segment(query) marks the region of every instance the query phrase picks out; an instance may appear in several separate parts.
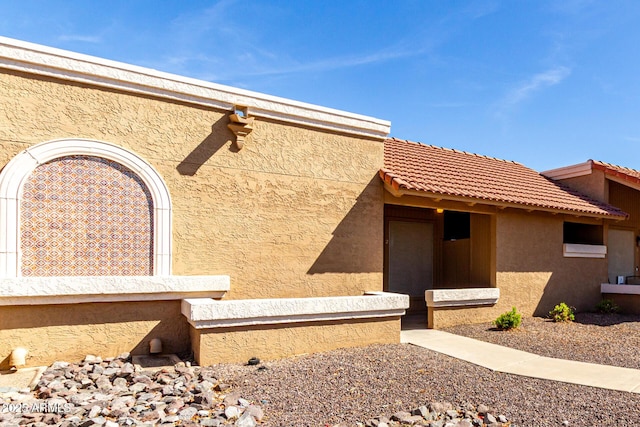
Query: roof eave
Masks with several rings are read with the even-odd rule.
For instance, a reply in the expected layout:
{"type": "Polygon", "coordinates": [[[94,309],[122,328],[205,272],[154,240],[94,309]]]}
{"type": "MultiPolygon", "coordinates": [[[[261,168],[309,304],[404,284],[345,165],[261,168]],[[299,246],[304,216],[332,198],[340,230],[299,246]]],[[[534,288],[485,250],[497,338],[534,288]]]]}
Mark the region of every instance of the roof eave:
{"type": "Polygon", "coordinates": [[[450,195],[423,191],[413,190],[394,186],[393,184],[385,182],[385,189],[391,194],[396,197],[409,196],[414,196],[431,199],[437,202],[444,201],[463,202],[471,208],[475,205],[485,205],[497,207],[499,209],[513,208],[530,212],[534,211],[555,214],[562,214],[583,217],[614,220],[619,221],[627,219],[629,215],[625,213],[621,215],[611,213],[603,214],[566,209],[552,208],[540,206],[522,204],[470,197],[450,195]]]}
{"type": "Polygon", "coordinates": [[[589,160],[579,164],[567,166],[550,170],[544,171],[539,174],[555,180],[559,180],[578,177],[583,176],[590,174],[593,168],[595,168],[593,161],[589,160]]]}
{"type": "Polygon", "coordinates": [[[246,90],[105,59],[0,36],[0,69],[5,69],[100,87],[119,90],[124,92],[154,97],[225,110],[230,110],[238,106],[249,107],[252,116],[275,120],[382,141],[386,139],[390,129],[389,121],[246,90]]]}
{"type": "Polygon", "coordinates": [[[633,188],[640,191],[640,178],[617,169],[606,166],[606,165],[594,162],[593,167],[594,169],[603,171],[606,178],[619,183],[633,188]]]}

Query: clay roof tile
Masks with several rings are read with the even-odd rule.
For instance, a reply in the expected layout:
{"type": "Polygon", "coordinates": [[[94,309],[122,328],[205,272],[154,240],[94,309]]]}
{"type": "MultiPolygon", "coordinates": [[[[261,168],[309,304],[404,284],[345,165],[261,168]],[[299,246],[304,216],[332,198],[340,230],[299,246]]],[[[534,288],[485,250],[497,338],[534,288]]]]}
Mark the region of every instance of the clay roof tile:
{"type": "MultiPolygon", "coordinates": [[[[437,195],[462,197],[482,201],[489,204],[512,204],[530,207],[584,214],[590,216],[627,217],[624,212],[614,207],[590,198],[519,163],[461,151],[392,138],[386,140],[384,148],[385,166],[380,172],[380,177],[396,189],[413,190],[437,195]]],[[[636,176],[640,182],[640,172],[623,168],[627,174],[636,176]]],[[[601,167],[611,168],[611,165],[598,162],[601,167]]]]}

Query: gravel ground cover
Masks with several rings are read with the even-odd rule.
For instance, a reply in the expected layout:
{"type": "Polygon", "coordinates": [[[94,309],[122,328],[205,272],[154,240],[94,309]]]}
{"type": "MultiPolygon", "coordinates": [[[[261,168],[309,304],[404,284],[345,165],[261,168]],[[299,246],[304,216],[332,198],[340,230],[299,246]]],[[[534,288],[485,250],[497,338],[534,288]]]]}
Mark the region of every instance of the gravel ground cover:
{"type": "Polygon", "coordinates": [[[556,323],[544,318],[523,318],[522,324],[518,329],[507,331],[498,331],[489,323],[456,326],[442,329],[449,332],[533,353],[544,356],[637,369],[640,369],[640,316],[636,315],[578,313],[574,322],[556,323]]]}
{"type": "MultiPolygon", "coordinates": [[[[60,418],[54,414],[30,415],[26,421],[21,414],[0,414],[0,425],[20,424],[85,426],[138,425],[144,419],[150,425],[234,425],[240,420],[225,413],[229,406],[238,406],[240,416],[249,406],[256,407],[258,425],[267,427],[304,426],[387,426],[411,425],[411,415],[440,405],[440,412],[454,411],[448,417],[414,424],[443,427],[468,427],[477,425],[478,413],[490,413],[498,419],[492,426],[530,427],[563,426],[640,426],[640,395],[498,373],[425,349],[405,344],[394,344],[340,350],[260,363],[256,365],[224,364],[201,368],[182,367],[175,374],[134,372],[126,358],[86,361],[73,365],[62,362],[39,385],[39,399],[63,399],[74,404],[72,411],[60,418]],[[451,421],[456,413],[470,416],[467,420],[451,421]],[[87,380],[82,373],[91,367],[87,380]],[[393,421],[403,417],[408,423],[393,421]]],[[[468,326],[448,329],[476,337],[490,336],[499,343],[531,351],[541,347],[548,355],[602,363],[599,359],[580,359],[576,356],[593,353],[616,346],[620,359],[613,356],[606,360],[621,361],[634,358],[637,369],[638,319],[627,317],[580,315],[575,324],[552,324],[540,319],[524,319],[521,332],[491,332],[491,325],[468,326]]],[[[246,425],[253,425],[253,417],[248,417],[246,425]]]]}
{"type": "Polygon", "coordinates": [[[265,363],[260,371],[254,366],[218,365],[213,368],[213,373],[234,385],[234,389],[249,400],[261,402],[265,413],[264,426],[330,426],[341,422],[348,427],[381,415],[389,416],[398,411],[410,411],[428,402],[451,402],[454,406],[485,405],[495,414],[503,414],[516,426],[640,426],[640,395],[498,373],[424,349],[409,345],[400,344],[341,350],[265,363]]]}

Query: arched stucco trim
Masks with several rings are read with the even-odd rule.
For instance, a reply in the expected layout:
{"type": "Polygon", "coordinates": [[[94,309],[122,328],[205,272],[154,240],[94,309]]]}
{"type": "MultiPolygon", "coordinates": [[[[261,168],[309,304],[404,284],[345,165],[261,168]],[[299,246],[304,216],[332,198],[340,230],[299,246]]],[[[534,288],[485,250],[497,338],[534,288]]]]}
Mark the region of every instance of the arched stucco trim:
{"type": "Polygon", "coordinates": [[[152,195],[154,228],[153,243],[153,276],[171,275],[171,264],[172,208],[168,188],[159,173],[140,156],[119,146],[106,142],[83,139],[59,139],[38,144],[24,150],[13,158],[0,173],[0,277],[20,277],[20,204],[24,182],[37,166],[60,157],[82,155],[100,157],[117,162],[135,172],[146,185],[152,195]]]}

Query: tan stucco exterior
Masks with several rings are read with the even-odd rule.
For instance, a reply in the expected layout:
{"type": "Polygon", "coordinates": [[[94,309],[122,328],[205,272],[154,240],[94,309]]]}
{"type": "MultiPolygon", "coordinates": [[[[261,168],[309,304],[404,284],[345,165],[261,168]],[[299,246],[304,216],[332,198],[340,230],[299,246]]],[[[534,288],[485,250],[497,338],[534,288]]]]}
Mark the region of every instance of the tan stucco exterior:
{"type": "MultiPolygon", "coordinates": [[[[563,179],[561,181],[571,188],[576,190],[597,200],[609,203],[608,182],[605,178],[604,172],[600,170],[592,170],[590,174],[563,179]]],[[[618,206],[614,204],[614,206],[620,207],[618,206]]]]}
{"type": "MultiPolygon", "coordinates": [[[[501,299],[498,305],[499,311],[507,311],[514,305],[525,315],[545,315],[557,304],[564,302],[580,310],[591,310],[600,299],[600,285],[607,275],[606,259],[593,258],[575,258],[563,256],[563,221],[567,219],[562,216],[508,213],[497,216],[496,272],[497,270],[496,284],[501,290],[501,299]]],[[[576,221],[576,217],[569,220],[576,221]]]]}
{"type": "MultiPolygon", "coordinates": [[[[383,141],[265,119],[256,119],[250,136],[240,152],[234,145],[235,137],[227,127],[229,111],[16,72],[3,70],[0,80],[0,168],[25,149],[41,142],[64,138],[81,138],[112,143],[139,155],[159,172],[167,186],[173,203],[173,275],[230,275],[232,284],[227,299],[361,295],[365,291],[382,291],[382,256],[383,188],[376,175],[383,161],[383,141]]],[[[17,345],[29,348],[34,364],[48,363],[56,358],[76,360],[91,352],[111,356],[123,351],[144,352],[150,335],[166,336],[168,350],[178,352],[189,348],[188,329],[177,301],[162,303],[131,303],[0,307],[0,358],[4,358],[17,345]]],[[[390,335],[382,333],[386,343],[390,335]]],[[[394,341],[400,338],[396,329],[394,341]]]]}
{"type": "Polygon", "coordinates": [[[139,154],[157,169],[167,183],[173,204],[173,275],[229,274],[233,279],[228,298],[293,297],[360,294],[365,290],[380,290],[382,277],[382,228],[382,187],[376,174],[382,162],[382,142],[257,120],[245,147],[239,152],[232,147],[233,134],[227,129],[228,113],[101,89],[86,87],[24,75],[4,74],[0,86],[0,101],[4,106],[0,122],[1,164],[5,164],[16,154],[34,144],[58,138],[75,137],[111,142],[139,154]]]}
{"type": "MultiPolygon", "coordinates": [[[[230,289],[221,290],[225,300],[354,296],[385,289],[385,204],[415,207],[423,213],[407,219],[434,223],[434,285],[445,287],[499,287],[501,299],[493,306],[436,309],[431,312],[435,326],[490,321],[513,306],[525,315],[544,315],[560,301],[582,310],[591,309],[600,299],[599,283],[607,280],[607,259],[563,257],[563,221],[586,222],[602,226],[606,240],[608,221],[548,210],[536,210],[514,204],[491,204],[459,196],[428,198],[416,191],[402,196],[386,190],[377,173],[384,167],[383,140],[389,124],[366,117],[201,82],[73,54],[28,47],[0,38],[0,168],[38,144],[55,140],[86,140],[111,144],[148,162],[171,199],[170,256],[171,275],[180,276],[230,276],[230,289]],[[443,221],[435,209],[470,212],[470,236],[443,243],[443,221]],[[229,126],[231,113],[239,106],[246,115],[256,111],[251,128],[241,150],[229,126]],[[7,45],[26,57],[15,61],[6,55],[7,45]],[[461,268],[447,259],[461,260],[461,268]]],[[[188,323],[180,309],[180,297],[159,302],[148,294],[123,302],[86,302],[39,305],[0,305],[0,369],[7,367],[9,351],[18,346],[30,349],[30,364],[45,364],[59,359],[78,360],[88,353],[112,356],[122,352],[146,353],[150,338],[162,338],[165,352],[192,352],[201,364],[244,361],[253,356],[268,359],[350,346],[398,342],[400,325],[397,311],[392,317],[245,326],[200,328],[188,323]]],[[[596,173],[566,180],[569,185],[597,199],[615,204],[632,213],[632,220],[615,226],[639,228],[640,204],[626,205],[627,191],[596,173]]],[[[413,294],[412,307],[425,304],[413,294]]]]}
{"type": "MultiPolygon", "coordinates": [[[[603,220],[534,211],[528,212],[524,209],[499,208],[448,201],[434,201],[426,198],[412,197],[395,197],[387,193],[385,197],[386,203],[434,209],[438,208],[482,214],[481,238],[491,243],[479,243],[473,234],[468,249],[477,246],[485,252],[471,250],[472,265],[480,263],[476,268],[484,272],[479,279],[470,278],[468,285],[456,287],[496,287],[500,289],[500,298],[494,306],[454,307],[441,307],[430,310],[434,327],[439,328],[458,324],[488,322],[515,306],[519,312],[526,316],[545,316],[557,304],[564,302],[582,311],[592,310],[601,298],[600,285],[607,277],[607,259],[563,257],[563,221],[603,224],[603,220]],[[483,278],[490,275],[489,280],[483,278]]],[[[435,288],[448,288],[443,281],[440,285],[435,288]]]]}
{"type": "Polygon", "coordinates": [[[364,345],[397,343],[400,330],[400,318],[392,318],[387,320],[301,323],[292,326],[284,325],[266,325],[259,328],[250,327],[201,330],[191,329],[191,336],[196,359],[203,365],[220,362],[245,362],[252,357],[257,357],[263,360],[267,360],[308,353],[364,345]]]}
{"type": "Polygon", "coordinates": [[[186,320],[180,313],[180,301],[158,301],[154,302],[130,302],[50,305],[46,306],[0,306],[0,370],[8,369],[10,351],[17,347],[23,347],[29,350],[28,365],[38,365],[49,364],[57,360],[79,361],[87,354],[93,354],[105,357],[113,356],[126,352],[137,354],[147,354],[149,350],[149,341],[154,338],[161,338],[164,352],[171,353],[184,353],[189,351],[189,326],[186,320]]]}

